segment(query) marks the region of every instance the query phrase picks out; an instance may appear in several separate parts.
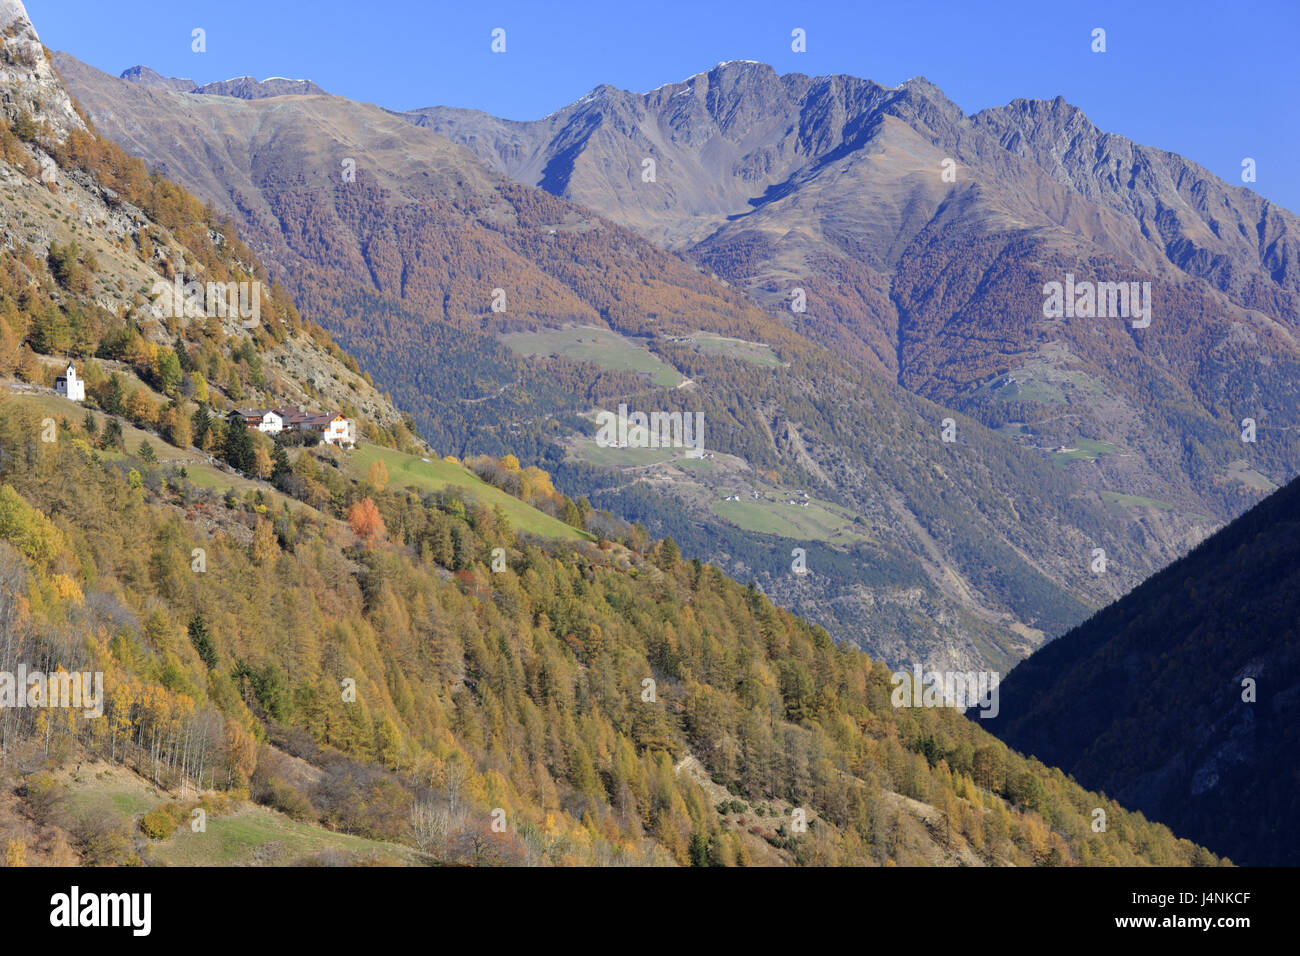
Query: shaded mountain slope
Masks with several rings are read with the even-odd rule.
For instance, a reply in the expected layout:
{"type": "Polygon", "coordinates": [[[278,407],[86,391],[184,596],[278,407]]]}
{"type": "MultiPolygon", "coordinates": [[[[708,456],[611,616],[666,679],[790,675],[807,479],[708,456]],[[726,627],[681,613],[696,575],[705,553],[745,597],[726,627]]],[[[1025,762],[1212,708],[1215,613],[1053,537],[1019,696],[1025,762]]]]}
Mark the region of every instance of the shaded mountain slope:
{"type": "Polygon", "coordinates": [[[1101,790],[1244,864],[1292,865],[1300,862],[1300,778],[1295,757],[1300,737],[1300,484],[1293,481],[1201,544],[1195,550],[1077,628],[1020,663],[1001,685],[1001,715],[985,723],[1006,742],[1067,771],[1084,785],[1101,790]]]}

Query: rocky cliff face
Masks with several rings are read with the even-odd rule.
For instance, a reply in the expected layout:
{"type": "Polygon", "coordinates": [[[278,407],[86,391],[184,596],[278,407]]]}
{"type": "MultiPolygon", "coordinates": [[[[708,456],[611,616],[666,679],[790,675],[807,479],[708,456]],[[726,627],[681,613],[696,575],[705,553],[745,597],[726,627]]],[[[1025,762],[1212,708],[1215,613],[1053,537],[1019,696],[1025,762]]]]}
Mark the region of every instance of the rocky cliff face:
{"type": "Polygon", "coordinates": [[[62,141],[71,129],[85,129],[84,123],[74,108],[70,97],[60,81],[20,0],[0,0],[0,107],[9,123],[24,115],[38,125],[45,123],[54,139],[62,141]]]}
{"type": "Polygon", "coordinates": [[[1294,309],[1300,282],[1300,219],[1250,190],[1226,184],[1205,169],[1172,152],[1138,144],[1097,128],[1081,110],[1058,98],[1052,101],[1016,100],[1006,106],[983,111],[971,117],[973,127],[991,132],[1006,151],[1031,160],[1054,180],[1089,200],[1133,219],[1144,237],[1158,246],[1172,264],[1257,309],[1282,301],[1294,309]]]}

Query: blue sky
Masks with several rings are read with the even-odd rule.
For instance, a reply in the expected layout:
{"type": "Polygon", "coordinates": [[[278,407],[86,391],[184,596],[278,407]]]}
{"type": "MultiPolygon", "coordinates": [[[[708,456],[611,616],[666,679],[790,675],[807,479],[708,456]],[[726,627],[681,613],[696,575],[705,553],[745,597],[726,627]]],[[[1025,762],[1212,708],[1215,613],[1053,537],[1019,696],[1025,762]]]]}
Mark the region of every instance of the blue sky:
{"type": "Polygon", "coordinates": [[[1023,98],[1065,97],[1106,130],[1183,154],[1239,186],[1243,157],[1257,160],[1257,181],[1247,187],[1300,213],[1300,1],[1253,2],[1010,2],[996,3],[896,0],[890,3],[750,0],[728,3],[618,0],[443,3],[436,0],[220,0],[172,4],[141,0],[25,0],[43,42],[113,74],[138,63],[202,83],[238,75],[308,77],[333,93],[400,109],[440,104],[471,107],[514,119],[536,119],[580,97],[602,82],[639,92],[682,79],[727,59],[761,59],[781,72],[850,73],[892,86],[918,74],[927,77],[967,112],[1023,98]],[[491,31],[506,29],[506,53],[491,53],[491,31]],[[1106,53],[1090,51],[1092,30],[1106,29],[1106,53]],[[806,30],[807,53],[791,51],[792,29],[806,30]],[[206,30],[207,52],[191,51],[191,30],[206,30]]]}

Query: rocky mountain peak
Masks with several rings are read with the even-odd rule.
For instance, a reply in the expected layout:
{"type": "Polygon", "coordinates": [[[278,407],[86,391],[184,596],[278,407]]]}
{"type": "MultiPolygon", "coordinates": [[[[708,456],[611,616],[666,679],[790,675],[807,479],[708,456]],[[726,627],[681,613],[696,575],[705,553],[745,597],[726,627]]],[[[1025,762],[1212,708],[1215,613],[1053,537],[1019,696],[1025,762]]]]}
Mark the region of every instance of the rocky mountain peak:
{"type": "Polygon", "coordinates": [[[293,79],[282,77],[271,77],[260,81],[250,75],[206,84],[192,91],[202,94],[229,96],[242,99],[258,99],[286,95],[328,95],[327,91],[308,79],[293,79]]]}
{"type": "Polygon", "coordinates": [[[692,79],[697,85],[703,80],[708,86],[711,93],[734,96],[759,95],[766,91],[773,91],[780,86],[780,77],[771,66],[755,61],[724,61],[705,73],[692,79]]]}
{"type": "Polygon", "coordinates": [[[901,84],[898,89],[906,93],[928,101],[951,117],[961,118],[965,115],[961,108],[946,95],[941,88],[923,76],[918,76],[910,79],[901,84]]]}
{"type": "Polygon", "coordinates": [[[137,65],[124,70],[120,75],[121,79],[145,86],[182,92],[192,92],[199,86],[192,79],[165,76],[147,66],[137,65]]]}

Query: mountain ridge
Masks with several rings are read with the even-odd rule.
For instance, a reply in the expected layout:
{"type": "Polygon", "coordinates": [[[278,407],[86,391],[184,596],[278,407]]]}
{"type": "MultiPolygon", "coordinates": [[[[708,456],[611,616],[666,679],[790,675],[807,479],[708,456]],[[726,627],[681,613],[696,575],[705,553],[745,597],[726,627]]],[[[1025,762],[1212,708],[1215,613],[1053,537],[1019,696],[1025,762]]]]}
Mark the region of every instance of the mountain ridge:
{"type": "Polygon", "coordinates": [[[1173,502],[1222,520],[1239,512],[1255,493],[1233,477],[1246,459],[1275,486],[1300,470],[1295,447],[1274,441],[1247,449],[1234,440],[1243,418],[1289,420],[1300,408],[1294,384],[1300,337],[1300,219],[1241,186],[1227,185],[1193,162],[1100,130],[1066,100],[1020,101],[967,115],[922,77],[893,88],[848,76],[779,75],[764,64],[732,64],[641,94],[611,90],[560,109],[542,121],[504,124],[442,107],[409,112],[411,121],[440,131],[514,178],[576,200],[682,253],[749,294],[802,332],[938,403],[959,409],[993,428],[1018,428],[1022,439],[1039,447],[1070,446],[1076,436],[1113,442],[1119,453],[1103,460],[1101,480],[1120,493],[1173,502]],[[1041,321],[1042,289],[1067,275],[1150,282],[1161,327],[1135,333],[1111,324],[1041,321]],[[1172,449],[1161,435],[1197,434],[1194,449],[1172,449]],[[635,175],[649,158],[657,161],[658,183],[637,183],[635,175]],[[1029,401],[1003,386],[1028,377],[1038,382],[1029,401]],[[795,288],[806,296],[807,314],[790,313],[795,288]]]}
{"type": "Polygon", "coordinates": [[[175,92],[227,96],[243,99],[256,99],[286,95],[330,95],[310,79],[296,79],[284,77],[269,77],[262,80],[246,75],[199,85],[193,79],[164,76],[144,65],[137,65],[122,71],[118,78],[143,86],[175,92]]]}

